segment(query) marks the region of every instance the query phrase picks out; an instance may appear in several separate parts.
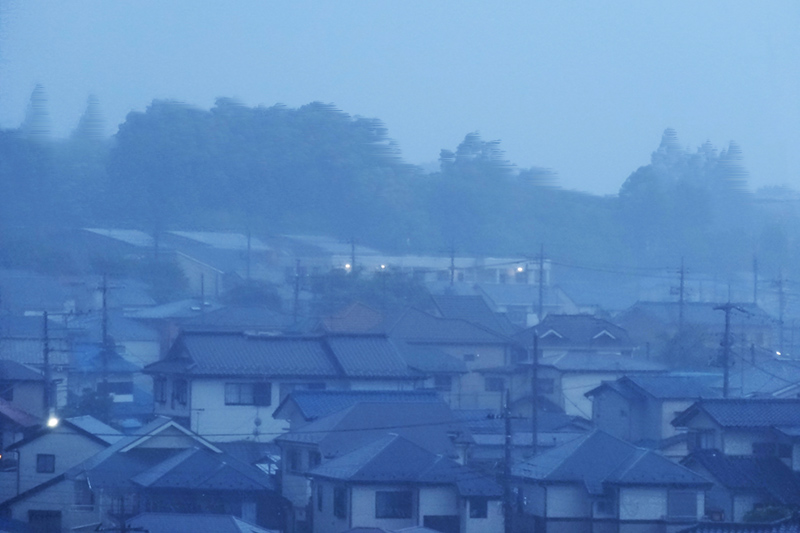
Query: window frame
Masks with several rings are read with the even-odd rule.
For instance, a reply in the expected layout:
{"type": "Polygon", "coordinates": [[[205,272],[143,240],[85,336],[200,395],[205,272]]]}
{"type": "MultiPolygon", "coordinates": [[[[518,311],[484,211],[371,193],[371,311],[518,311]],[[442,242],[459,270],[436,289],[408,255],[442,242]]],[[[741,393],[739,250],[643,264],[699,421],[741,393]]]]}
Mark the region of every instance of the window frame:
{"type": "Polygon", "coordinates": [[[272,405],[272,384],[269,382],[224,382],[223,402],[228,406],[256,406],[263,407],[272,405]]]}
{"type": "Polygon", "coordinates": [[[55,454],[36,454],[36,472],[49,474],[55,472],[55,463],[56,459],[55,454]]]}
{"type": "Polygon", "coordinates": [[[484,497],[471,497],[468,499],[469,503],[469,519],[483,519],[488,518],[488,498],[484,497]]]}
{"type": "Polygon", "coordinates": [[[413,517],[413,490],[384,490],[382,491],[375,491],[375,519],[409,519],[413,517]]]}
{"type": "Polygon", "coordinates": [[[333,490],[333,514],[336,518],[345,519],[348,517],[348,499],[347,488],[344,486],[335,486],[333,490]]]}

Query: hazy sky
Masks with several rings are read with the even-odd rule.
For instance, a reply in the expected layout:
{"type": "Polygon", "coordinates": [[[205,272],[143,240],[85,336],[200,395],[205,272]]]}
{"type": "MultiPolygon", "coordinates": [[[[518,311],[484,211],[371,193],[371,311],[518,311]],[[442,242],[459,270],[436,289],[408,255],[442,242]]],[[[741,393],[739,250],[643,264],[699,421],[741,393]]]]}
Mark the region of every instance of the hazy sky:
{"type": "Polygon", "coordinates": [[[630,172],[647,163],[665,127],[676,128],[681,142],[692,150],[707,139],[721,149],[732,139],[741,145],[753,188],[781,183],[800,188],[800,1],[786,0],[758,2],[720,1],[507,1],[495,3],[463,0],[330,1],[79,0],[0,0],[0,128],[18,127],[35,84],[45,86],[54,133],[63,136],[74,128],[90,94],[97,95],[112,133],[130,110],[143,111],[153,99],[175,99],[209,109],[218,96],[234,97],[248,105],[284,104],[294,107],[313,101],[331,102],[347,113],[382,119],[409,163],[435,162],[441,148],[454,149],[469,131],[478,131],[485,140],[499,139],[508,159],[521,167],[542,166],[557,170],[562,187],[614,195],[630,172]]]}

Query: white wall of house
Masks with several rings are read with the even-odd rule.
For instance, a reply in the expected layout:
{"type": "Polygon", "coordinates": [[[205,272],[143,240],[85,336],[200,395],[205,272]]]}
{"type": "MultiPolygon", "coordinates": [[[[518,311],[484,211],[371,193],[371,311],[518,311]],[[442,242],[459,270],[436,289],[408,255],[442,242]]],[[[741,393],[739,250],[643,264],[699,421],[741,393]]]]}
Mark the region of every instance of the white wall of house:
{"type": "Polygon", "coordinates": [[[563,407],[566,414],[573,416],[580,416],[589,419],[592,417],[592,409],[591,400],[585,396],[585,393],[601,385],[603,381],[613,381],[619,378],[623,374],[607,373],[579,373],[564,373],[561,377],[561,392],[563,399],[560,403],[563,407]]]}
{"type": "Polygon", "coordinates": [[[546,512],[548,518],[559,518],[592,517],[592,503],[586,490],[583,486],[571,484],[563,485],[548,485],[546,492],[546,512]]]}
{"type": "Polygon", "coordinates": [[[62,531],[69,531],[80,526],[95,525],[102,521],[105,515],[99,505],[76,505],[75,481],[66,480],[55,484],[33,495],[10,506],[11,518],[28,523],[29,511],[60,511],[62,518],[62,531]]]}
{"type": "Polygon", "coordinates": [[[421,525],[426,515],[459,515],[459,505],[458,496],[453,488],[443,486],[441,487],[423,487],[419,489],[419,512],[418,514],[421,525]]]}
{"type": "Polygon", "coordinates": [[[621,487],[619,490],[619,520],[659,520],[667,515],[667,488],[621,487]]]}
{"type": "Polygon", "coordinates": [[[694,402],[694,400],[667,400],[662,403],[661,414],[661,429],[660,433],[662,439],[671,437],[684,431],[675,427],[671,423],[677,415],[690,407],[694,402]]]}
{"type": "Polygon", "coordinates": [[[462,521],[463,526],[462,533],[496,533],[504,530],[504,518],[503,505],[501,500],[489,500],[487,504],[487,514],[486,518],[470,518],[469,514],[468,501],[464,500],[462,504],[461,516],[465,517],[462,521]]]}
{"type": "Polygon", "coordinates": [[[50,479],[59,475],[79,463],[98,453],[106,447],[94,440],[62,424],[51,432],[40,437],[21,447],[19,451],[19,493],[23,492],[50,479]],[[37,472],[37,455],[52,455],[54,459],[54,472],[37,472]]]}

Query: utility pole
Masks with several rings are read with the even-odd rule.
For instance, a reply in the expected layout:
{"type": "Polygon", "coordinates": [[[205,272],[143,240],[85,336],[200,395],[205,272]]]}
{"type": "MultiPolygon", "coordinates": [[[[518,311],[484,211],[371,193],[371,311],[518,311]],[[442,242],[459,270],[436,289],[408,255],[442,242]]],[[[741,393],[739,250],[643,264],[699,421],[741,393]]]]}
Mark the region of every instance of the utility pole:
{"type": "Polygon", "coordinates": [[[532,403],[531,407],[532,411],[531,422],[532,442],[531,440],[532,450],[531,457],[538,455],[538,408],[539,410],[538,393],[539,389],[538,382],[538,334],[534,330],[532,352],[531,356],[532,368],[532,376],[531,380],[532,394],[532,403]]]}
{"type": "Polygon", "coordinates": [[[542,243],[540,246],[539,262],[538,295],[539,302],[538,303],[538,320],[540,323],[543,319],[543,309],[544,287],[544,247],[542,243]]]}
{"type": "Polygon", "coordinates": [[[512,519],[513,515],[512,508],[511,465],[512,459],[512,447],[513,443],[511,422],[510,401],[510,390],[506,390],[503,415],[504,421],[504,455],[503,478],[503,498],[504,520],[504,529],[506,533],[512,532],[512,519]]]}
{"type": "Polygon", "coordinates": [[[684,327],[684,304],[685,278],[684,259],[685,258],[681,257],[681,265],[679,273],[680,274],[679,291],[679,320],[678,325],[679,333],[682,334],[684,327]]]}
{"type": "Polygon", "coordinates": [[[299,308],[300,279],[300,259],[296,259],[296,264],[294,286],[293,318],[293,323],[297,324],[298,320],[299,308]]]}
{"type": "Polygon", "coordinates": [[[356,260],[355,243],[355,239],[354,237],[350,239],[351,249],[351,272],[355,272],[356,260]]]}
{"type": "Polygon", "coordinates": [[[747,311],[729,302],[726,304],[714,307],[714,310],[721,310],[725,312],[725,328],[723,338],[720,343],[723,350],[723,355],[722,360],[724,376],[723,387],[723,398],[729,398],[729,385],[730,363],[731,348],[730,329],[730,317],[731,311],[735,309],[747,313],[747,311]]]}
{"type": "Polygon", "coordinates": [[[248,223],[247,233],[246,252],[246,280],[249,282],[251,278],[251,231],[248,223]]]}
{"type": "Polygon", "coordinates": [[[102,381],[105,393],[108,390],[109,356],[110,345],[108,331],[108,324],[107,293],[108,291],[107,276],[104,272],[103,276],[102,287],[102,321],[101,336],[102,334],[101,345],[102,373],[102,381]]]}
{"type": "Polygon", "coordinates": [[[779,270],[779,274],[777,282],[779,302],[779,350],[782,355],[784,352],[784,316],[786,303],[785,298],[783,273],[779,270]]]}
{"type": "Polygon", "coordinates": [[[450,285],[451,289],[454,285],[455,275],[455,248],[453,243],[450,249],[450,265],[449,269],[450,273],[450,285]]]}
{"type": "Polygon", "coordinates": [[[44,380],[45,384],[44,393],[44,407],[49,416],[52,414],[54,406],[52,395],[52,388],[51,386],[52,380],[50,364],[50,351],[48,325],[48,312],[44,310],[43,317],[43,348],[44,380]]]}
{"type": "Polygon", "coordinates": [[[758,266],[757,257],[755,253],[753,256],[753,302],[756,306],[758,303],[758,266]]]}

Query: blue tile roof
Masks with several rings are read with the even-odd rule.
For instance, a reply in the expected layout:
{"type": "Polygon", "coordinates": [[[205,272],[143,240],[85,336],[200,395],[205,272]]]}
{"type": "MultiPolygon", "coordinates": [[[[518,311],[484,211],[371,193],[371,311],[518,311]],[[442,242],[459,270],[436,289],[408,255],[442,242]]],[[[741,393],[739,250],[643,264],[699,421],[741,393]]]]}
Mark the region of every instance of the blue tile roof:
{"type": "MultiPolygon", "coordinates": [[[[319,391],[307,390],[296,390],[289,394],[282,404],[293,403],[300,411],[303,417],[307,420],[316,419],[350,407],[360,402],[375,403],[392,403],[411,402],[440,403],[441,399],[436,391],[424,390],[401,391],[383,390],[323,390],[319,391]]],[[[275,412],[276,417],[280,416],[281,406],[275,412]]]]}

